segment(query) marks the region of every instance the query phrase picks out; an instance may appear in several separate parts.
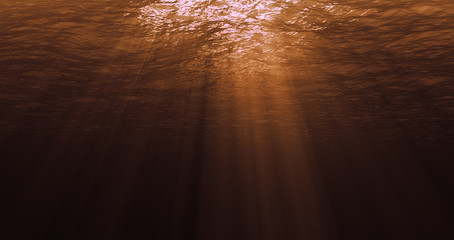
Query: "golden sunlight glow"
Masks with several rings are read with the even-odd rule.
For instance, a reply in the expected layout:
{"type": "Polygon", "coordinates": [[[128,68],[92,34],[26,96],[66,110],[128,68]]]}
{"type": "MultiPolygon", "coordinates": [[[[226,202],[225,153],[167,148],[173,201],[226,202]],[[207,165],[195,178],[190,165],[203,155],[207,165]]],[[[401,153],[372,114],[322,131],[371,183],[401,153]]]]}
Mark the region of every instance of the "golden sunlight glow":
{"type": "Polygon", "coordinates": [[[317,13],[314,17],[313,10],[317,9],[331,16],[344,15],[351,10],[333,3],[309,1],[291,0],[276,1],[268,0],[221,0],[217,1],[209,0],[165,0],[151,3],[139,9],[138,19],[147,30],[147,34],[154,47],[175,47],[184,46],[185,52],[193,46],[194,51],[199,51],[198,55],[203,56],[221,54],[216,61],[222,61],[226,59],[235,59],[235,71],[241,69],[245,71],[267,71],[271,69],[279,69],[294,56],[299,58],[307,53],[295,51],[296,47],[306,45],[317,37],[314,32],[322,30],[326,27],[325,20],[321,20],[317,13]]]}
{"type": "MultiPolygon", "coordinates": [[[[288,25],[296,21],[304,15],[304,10],[299,14],[292,14],[293,19],[278,19],[282,14],[284,9],[291,4],[296,4],[300,1],[294,0],[288,0],[276,2],[269,0],[254,0],[244,1],[240,0],[220,1],[194,0],[186,0],[174,1],[166,0],[148,5],[140,9],[140,18],[150,29],[151,34],[157,34],[162,36],[164,27],[166,31],[181,32],[187,32],[211,29],[213,33],[212,37],[219,39],[223,39],[237,44],[236,52],[243,53],[247,50],[258,45],[263,45],[276,40],[279,33],[271,30],[266,27],[274,21],[285,21],[288,25]]],[[[266,48],[260,51],[267,52],[266,48]]]]}

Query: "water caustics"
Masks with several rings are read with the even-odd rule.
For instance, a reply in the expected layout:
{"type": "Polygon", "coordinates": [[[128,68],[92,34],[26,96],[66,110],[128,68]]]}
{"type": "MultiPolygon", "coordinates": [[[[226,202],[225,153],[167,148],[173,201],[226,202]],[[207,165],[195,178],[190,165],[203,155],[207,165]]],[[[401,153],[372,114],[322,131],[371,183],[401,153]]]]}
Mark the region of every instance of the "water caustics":
{"type": "MultiPolygon", "coordinates": [[[[282,63],[290,57],[289,53],[295,50],[295,46],[307,44],[314,36],[310,32],[315,32],[323,29],[323,21],[318,23],[310,22],[306,19],[312,7],[322,8],[328,11],[335,7],[334,3],[330,4],[304,1],[273,1],[265,0],[243,1],[236,0],[226,1],[204,1],[200,0],[194,1],[182,0],[184,1],[158,1],[141,8],[139,18],[149,31],[151,41],[169,46],[170,45],[186,44],[192,40],[196,43],[201,55],[218,53],[224,57],[234,58],[237,62],[239,58],[248,59],[255,63],[246,65],[249,70],[258,66],[266,68],[282,63]],[[274,27],[278,24],[279,28],[274,27]]],[[[244,62],[240,61],[243,66],[244,62]]]]}

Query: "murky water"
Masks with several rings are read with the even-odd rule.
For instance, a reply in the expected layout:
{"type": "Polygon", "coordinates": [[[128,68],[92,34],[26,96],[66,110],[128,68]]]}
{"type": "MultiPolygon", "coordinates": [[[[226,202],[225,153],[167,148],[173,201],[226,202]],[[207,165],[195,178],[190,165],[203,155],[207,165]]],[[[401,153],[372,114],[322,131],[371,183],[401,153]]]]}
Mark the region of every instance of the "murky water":
{"type": "Polygon", "coordinates": [[[438,239],[454,235],[450,228],[454,222],[452,171],[454,126],[454,2],[447,0],[306,1],[212,0],[138,1],[98,0],[94,1],[0,0],[0,135],[5,198],[6,233],[19,239],[134,239],[354,239],[438,239]]]}

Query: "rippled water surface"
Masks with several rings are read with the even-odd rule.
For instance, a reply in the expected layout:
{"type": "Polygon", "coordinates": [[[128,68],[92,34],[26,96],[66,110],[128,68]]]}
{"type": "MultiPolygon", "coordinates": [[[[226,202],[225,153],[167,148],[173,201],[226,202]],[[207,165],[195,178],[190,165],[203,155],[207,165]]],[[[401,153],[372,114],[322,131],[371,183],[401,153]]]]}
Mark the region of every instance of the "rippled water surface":
{"type": "Polygon", "coordinates": [[[138,239],[154,237],[160,239],[438,239],[453,234],[450,228],[454,222],[452,171],[454,122],[454,2],[449,0],[374,0],[305,1],[295,0],[195,0],[131,1],[109,0],[79,1],[57,0],[0,0],[0,136],[3,176],[8,234],[38,239],[138,239]]]}

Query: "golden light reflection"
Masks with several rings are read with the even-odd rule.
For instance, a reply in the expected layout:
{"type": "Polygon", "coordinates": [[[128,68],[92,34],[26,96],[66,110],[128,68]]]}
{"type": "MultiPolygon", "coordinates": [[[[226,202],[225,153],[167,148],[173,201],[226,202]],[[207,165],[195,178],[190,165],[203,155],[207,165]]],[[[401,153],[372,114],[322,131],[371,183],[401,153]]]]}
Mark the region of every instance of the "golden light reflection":
{"type": "Polygon", "coordinates": [[[310,9],[314,7],[323,8],[330,12],[334,5],[326,3],[322,4],[310,1],[302,3],[298,0],[273,1],[269,0],[251,0],[247,1],[235,0],[226,1],[188,0],[173,1],[167,0],[152,3],[140,9],[139,18],[148,31],[151,40],[155,45],[174,46],[185,44],[186,52],[188,43],[192,43],[203,55],[217,53],[227,53],[228,58],[242,59],[242,65],[248,65],[253,64],[256,70],[260,65],[260,71],[280,64],[295,52],[289,53],[287,49],[306,44],[305,40],[312,32],[324,27],[320,24],[312,24],[308,18],[310,9]]]}
{"type": "Polygon", "coordinates": [[[201,30],[207,27],[215,31],[214,37],[224,37],[232,41],[239,42],[244,42],[250,40],[257,34],[270,34],[265,28],[266,21],[272,21],[275,16],[279,14],[283,7],[272,2],[274,1],[239,1],[235,0],[231,1],[205,1],[199,0],[193,1],[183,0],[181,1],[163,1],[151,4],[141,9],[141,19],[148,24],[153,26],[155,32],[160,32],[162,27],[173,27],[172,31],[185,31],[189,32],[197,30],[201,30]]]}

